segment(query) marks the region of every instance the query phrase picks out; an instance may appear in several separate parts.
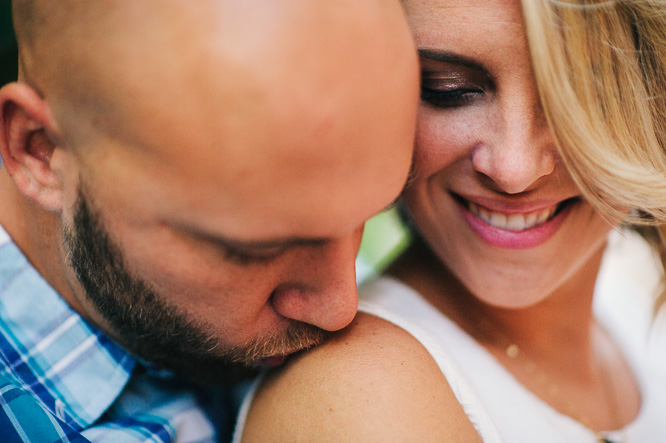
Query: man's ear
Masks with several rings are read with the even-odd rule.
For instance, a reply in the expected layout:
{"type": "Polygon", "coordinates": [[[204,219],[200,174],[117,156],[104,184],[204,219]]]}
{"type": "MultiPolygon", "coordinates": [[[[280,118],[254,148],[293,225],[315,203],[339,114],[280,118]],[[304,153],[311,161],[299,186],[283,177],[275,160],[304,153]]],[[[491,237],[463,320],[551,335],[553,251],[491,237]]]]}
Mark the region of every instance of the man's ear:
{"type": "Polygon", "coordinates": [[[0,89],[0,153],[3,165],[22,194],[47,210],[60,211],[62,204],[62,184],[57,173],[52,167],[52,159],[56,146],[48,134],[57,132],[55,121],[45,101],[29,85],[22,83],[11,83],[0,89]]]}

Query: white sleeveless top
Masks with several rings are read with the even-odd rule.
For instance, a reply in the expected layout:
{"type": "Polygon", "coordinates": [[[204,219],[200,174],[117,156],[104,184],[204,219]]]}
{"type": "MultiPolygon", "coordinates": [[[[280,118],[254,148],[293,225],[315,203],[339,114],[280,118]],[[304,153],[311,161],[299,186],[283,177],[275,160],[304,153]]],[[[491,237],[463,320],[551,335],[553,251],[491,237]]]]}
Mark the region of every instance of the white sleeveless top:
{"type": "MultiPolygon", "coordinates": [[[[384,277],[363,286],[359,310],[382,318],[401,327],[413,336],[428,350],[439,366],[471,421],[485,442],[594,442],[596,435],[578,422],[554,410],[521,384],[484,348],[449,319],[433,307],[415,291],[394,279],[384,277]]],[[[632,367],[641,391],[642,399],[641,410],[635,420],[623,429],[604,434],[613,441],[644,442],[666,442],[666,346],[664,322],[658,321],[651,329],[652,297],[658,278],[655,261],[644,242],[632,233],[623,238],[615,233],[611,238],[598,281],[595,296],[595,315],[617,342],[632,367]]]]}
{"type": "MultiPolygon", "coordinates": [[[[595,435],[578,422],[556,411],[524,387],[484,348],[411,288],[392,278],[382,277],[361,286],[359,310],[384,319],[402,328],[418,340],[436,361],[473,425],[485,442],[595,442],[595,435]]],[[[634,234],[623,236],[612,234],[595,293],[595,315],[617,342],[634,371],[642,396],[641,410],[635,420],[623,429],[608,433],[607,437],[616,442],[666,442],[666,326],[666,314],[651,327],[653,293],[658,281],[657,263],[645,243],[634,234]]],[[[239,441],[250,404],[259,380],[243,403],[234,441],[239,441]]]]}

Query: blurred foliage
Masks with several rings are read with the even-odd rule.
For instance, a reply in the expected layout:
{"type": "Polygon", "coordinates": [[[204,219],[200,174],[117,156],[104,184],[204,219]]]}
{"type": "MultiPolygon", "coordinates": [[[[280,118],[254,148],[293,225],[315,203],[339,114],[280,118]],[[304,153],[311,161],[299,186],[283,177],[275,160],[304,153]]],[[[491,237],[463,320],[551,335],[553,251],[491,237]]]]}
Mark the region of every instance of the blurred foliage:
{"type": "Polygon", "coordinates": [[[396,257],[407,247],[410,241],[409,230],[402,224],[396,208],[381,213],[370,219],[366,224],[357,264],[358,282],[363,281],[375,274],[377,274],[384,270],[392,261],[396,257]]]}
{"type": "Polygon", "coordinates": [[[11,2],[8,0],[0,0],[0,86],[12,81],[16,80],[18,73],[18,51],[16,43],[11,18],[11,2]]]}

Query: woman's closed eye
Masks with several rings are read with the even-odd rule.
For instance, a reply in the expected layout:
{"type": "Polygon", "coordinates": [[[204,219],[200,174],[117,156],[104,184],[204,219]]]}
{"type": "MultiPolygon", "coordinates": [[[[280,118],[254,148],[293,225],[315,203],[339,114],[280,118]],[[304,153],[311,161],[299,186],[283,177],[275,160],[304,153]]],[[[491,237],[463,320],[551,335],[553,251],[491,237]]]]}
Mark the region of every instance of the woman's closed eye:
{"type": "Polygon", "coordinates": [[[459,55],[423,49],[419,51],[421,55],[421,101],[437,108],[455,108],[470,104],[484,98],[488,92],[494,91],[494,83],[491,75],[479,62],[461,57],[459,55]]]}
{"type": "Polygon", "coordinates": [[[485,95],[485,89],[478,87],[463,86],[455,87],[442,87],[435,85],[431,86],[427,80],[423,80],[421,88],[421,100],[433,106],[441,108],[453,108],[462,106],[481,98],[485,95]]]}

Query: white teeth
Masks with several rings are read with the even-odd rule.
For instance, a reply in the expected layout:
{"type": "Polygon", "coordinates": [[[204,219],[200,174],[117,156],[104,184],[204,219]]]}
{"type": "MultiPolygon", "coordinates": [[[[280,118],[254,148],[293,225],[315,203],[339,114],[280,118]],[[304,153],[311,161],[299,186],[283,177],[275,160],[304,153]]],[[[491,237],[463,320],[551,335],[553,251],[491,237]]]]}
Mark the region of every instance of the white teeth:
{"type": "Polygon", "coordinates": [[[550,217],[551,213],[551,211],[549,210],[544,210],[540,212],[539,212],[537,216],[536,223],[538,224],[542,224],[550,217]]]}
{"type": "Polygon", "coordinates": [[[479,206],[475,203],[469,202],[469,208],[470,212],[491,226],[501,229],[512,231],[521,231],[528,230],[543,224],[551,218],[556,213],[557,205],[551,207],[543,210],[526,214],[516,214],[506,215],[498,212],[494,212],[479,206]]]}
{"type": "Polygon", "coordinates": [[[490,213],[484,208],[479,208],[479,214],[478,214],[481,219],[488,223],[490,222],[490,213]]]}
{"type": "Polygon", "coordinates": [[[507,218],[504,214],[492,212],[490,215],[490,220],[489,224],[500,227],[500,226],[506,229],[507,222],[507,218]]]}
{"type": "Polygon", "coordinates": [[[536,224],[537,218],[537,213],[531,213],[525,217],[525,225],[528,226],[533,226],[536,224]]]}
{"type": "Polygon", "coordinates": [[[526,221],[524,216],[518,214],[514,214],[507,217],[507,222],[506,229],[513,231],[521,231],[525,229],[526,221]]]}

